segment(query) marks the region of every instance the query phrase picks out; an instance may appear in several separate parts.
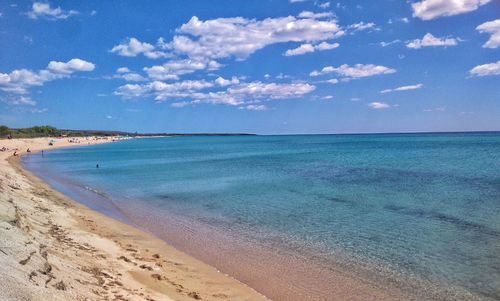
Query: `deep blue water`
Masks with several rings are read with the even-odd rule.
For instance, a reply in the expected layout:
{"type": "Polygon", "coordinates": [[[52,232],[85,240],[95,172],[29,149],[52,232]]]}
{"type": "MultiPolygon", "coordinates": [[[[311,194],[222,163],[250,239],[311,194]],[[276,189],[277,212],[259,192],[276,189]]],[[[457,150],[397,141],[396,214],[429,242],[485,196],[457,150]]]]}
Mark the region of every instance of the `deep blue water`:
{"type": "Polygon", "coordinates": [[[110,144],[56,150],[43,155],[32,155],[24,159],[25,166],[49,181],[92,188],[113,199],[114,204],[130,216],[134,215],[131,205],[155,211],[156,216],[179,216],[197,223],[233,233],[244,239],[284,247],[293,246],[295,252],[327,258],[341,252],[345,256],[387,267],[399,273],[450,287],[482,299],[500,299],[500,133],[471,133],[465,134],[321,135],[285,136],[191,137],[136,139],[110,144]]]}

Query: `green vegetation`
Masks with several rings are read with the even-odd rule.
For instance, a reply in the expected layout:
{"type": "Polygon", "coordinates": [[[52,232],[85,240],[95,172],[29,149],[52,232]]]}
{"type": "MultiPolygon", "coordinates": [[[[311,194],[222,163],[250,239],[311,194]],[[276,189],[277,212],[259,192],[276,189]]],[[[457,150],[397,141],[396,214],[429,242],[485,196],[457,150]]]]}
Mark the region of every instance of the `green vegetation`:
{"type": "Polygon", "coordinates": [[[6,126],[2,125],[0,127],[0,138],[7,138],[9,135],[13,138],[23,138],[46,137],[75,136],[103,136],[126,135],[126,133],[113,131],[105,131],[67,130],[63,130],[50,126],[36,126],[28,128],[11,129],[6,126]]]}
{"type": "Polygon", "coordinates": [[[133,137],[140,136],[232,136],[253,135],[255,134],[239,133],[148,133],[146,134],[137,132],[133,133],[118,131],[87,130],[68,130],[60,129],[50,126],[37,126],[26,128],[13,129],[3,125],[0,125],[0,139],[8,138],[9,134],[12,138],[23,138],[46,137],[53,137],[70,136],[74,137],[97,136],[129,136],[133,137]]]}

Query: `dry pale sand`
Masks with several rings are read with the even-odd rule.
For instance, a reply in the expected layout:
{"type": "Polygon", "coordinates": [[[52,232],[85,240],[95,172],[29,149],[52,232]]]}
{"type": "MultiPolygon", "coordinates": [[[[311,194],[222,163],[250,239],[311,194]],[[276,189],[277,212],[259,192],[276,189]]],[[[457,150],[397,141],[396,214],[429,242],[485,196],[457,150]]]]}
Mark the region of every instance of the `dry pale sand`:
{"type": "MultiPolygon", "coordinates": [[[[191,300],[195,299],[210,300],[260,300],[265,298],[249,287],[205,264],[176,250],[162,241],[146,233],[93,211],[57,192],[32,175],[21,168],[18,156],[14,158],[12,149],[18,148],[23,155],[28,147],[33,151],[47,150],[55,147],[75,146],[67,139],[55,139],[54,146],[49,146],[48,138],[0,140],[0,148],[5,147],[9,149],[0,153],[0,300],[191,300]]],[[[110,142],[111,140],[80,140],[80,145],[110,142]]]]}

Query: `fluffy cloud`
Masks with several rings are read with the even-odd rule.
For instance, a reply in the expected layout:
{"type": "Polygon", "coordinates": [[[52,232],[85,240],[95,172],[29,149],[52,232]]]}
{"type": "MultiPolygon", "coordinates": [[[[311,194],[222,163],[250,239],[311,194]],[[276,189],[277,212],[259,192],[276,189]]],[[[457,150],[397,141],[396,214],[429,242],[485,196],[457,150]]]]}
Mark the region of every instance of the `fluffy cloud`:
{"type": "MultiPolygon", "coordinates": [[[[172,56],[164,52],[156,50],[155,46],[146,42],[142,42],[137,39],[132,37],[128,39],[122,43],[115,46],[109,52],[116,53],[121,56],[131,57],[135,57],[140,54],[142,54],[147,57],[153,59],[169,57],[172,56]]],[[[161,43],[162,39],[158,42],[161,43]]]]}
{"type": "Polygon", "coordinates": [[[117,69],[116,72],[121,74],[122,73],[127,73],[131,72],[129,68],[125,67],[121,67],[117,69]]]}
{"type": "Polygon", "coordinates": [[[287,50],[284,54],[286,56],[291,56],[302,55],[308,53],[314,52],[315,50],[314,46],[311,44],[303,44],[298,47],[293,49],[291,49],[287,50]]]}
{"type": "Polygon", "coordinates": [[[310,11],[303,11],[297,16],[300,18],[309,18],[314,19],[329,18],[334,17],[334,14],[330,12],[314,13],[310,11]]]}
{"type": "Polygon", "coordinates": [[[145,78],[139,74],[131,72],[132,73],[128,73],[117,75],[121,78],[127,81],[131,81],[135,82],[144,81],[147,79],[145,78]]]}
{"type": "Polygon", "coordinates": [[[215,81],[215,83],[219,86],[223,87],[228,86],[233,84],[237,84],[240,82],[238,78],[233,76],[230,81],[221,77],[218,77],[215,81]]]}
{"type": "Polygon", "coordinates": [[[351,33],[358,31],[369,30],[381,30],[377,27],[376,27],[375,23],[369,22],[371,23],[358,22],[360,23],[351,24],[346,28],[351,30],[351,33]]]}
{"type": "Polygon", "coordinates": [[[133,82],[137,82],[146,81],[147,79],[141,75],[137,73],[130,70],[129,68],[125,67],[121,67],[116,70],[116,74],[115,74],[111,76],[104,76],[105,79],[122,79],[126,81],[133,82]]]}
{"type": "Polygon", "coordinates": [[[45,18],[50,20],[65,19],[69,18],[71,16],[78,14],[78,11],[72,10],[67,11],[63,10],[59,7],[55,8],[52,8],[49,3],[35,2],[32,5],[31,11],[27,12],[28,17],[32,19],[45,18]]]}
{"type": "Polygon", "coordinates": [[[260,101],[271,100],[288,99],[300,97],[315,90],[315,86],[304,83],[297,83],[285,84],[254,82],[246,83],[240,83],[237,79],[233,77],[229,84],[223,79],[218,78],[213,82],[202,80],[188,80],[171,83],[167,83],[156,81],[142,85],[136,84],[127,84],[120,87],[115,91],[115,95],[123,96],[123,98],[154,97],[155,101],[176,100],[172,105],[178,107],[203,103],[228,105],[237,106],[243,105],[248,106],[260,101]],[[228,86],[225,90],[214,90],[214,88],[228,86]]]}
{"type": "Polygon", "coordinates": [[[327,42],[321,42],[320,44],[316,45],[308,44],[310,43],[302,44],[296,48],[287,50],[284,54],[286,56],[292,56],[301,55],[317,51],[322,51],[334,49],[340,46],[337,42],[332,44],[327,42]]]}
{"type": "Polygon", "coordinates": [[[367,65],[359,64],[352,66],[345,64],[338,67],[329,66],[325,67],[320,71],[312,71],[309,76],[317,76],[326,74],[335,73],[347,79],[353,79],[373,76],[381,74],[388,74],[395,73],[397,70],[383,66],[379,66],[371,64],[365,64],[367,65]]]}
{"type": "Polygon", "coordinates": [[[458,40],[454,38],[439,38],[435,37],[430,33],[426,33],[422,39],[417,39],[410,41],[407,42],[406,47],[413,49],[419,49],[423,47],[438,46],[455,46],[458,44],[458,40]]]}
{"type": "Polygon", "coordinates": [[[480,33],[487,33],[491,34],[490,39],[482,46],[485,48],[496,48],[500,46],[500,19],[496,19],[496,20],[483,23],[476,28],[480,33]]]}
{"type": "Polygon", "coordinates": [[[487,4],[492,0],[424,0],[412,4],[413,14],[414,17],[417,17],[423,20],[430,20],[439,17],[456,15],[473,11],[477,9],[481,6],[487,4]]]}
{"type": "Polygon", "coordinates": [[[385,109],[390,108],[390,105],[386,103],[380,102],[371,102],[368,106],[374,109],[385,109]]]}
{"type": "Polygon", "coordinates": [[[479,65],[473,68],[469,71],[470,74],[476,76],[500,75],[500,60],[495,63],[494,63],[479,65]]]}
{"type": "Polygon", "coordinates": [[[343,34],[335,20],[318,20],[310,18],[297,18],[292,16],[277,18],[269,18],[262,20],[248,19],[240,17],[232,18],[224,18],[202,21],[195,16],[187,23],[182,25],[178,31],[180,35],[174,36],[171,46],[174,52],[187,56],[192,59],[205,60],[226,58],[233,57],[237,59],[244,59],[256,51],[272,44],[290,42],[312,42],[328,40],[339,36],[343,34]]]}
{"type": "Polygon", "coordinates": [[[162,65],[149,67],[144,68],[149,77],[154,80],[177,80],[179,77],[179,75],[189,74],[194,72],[198,70],[202,70],[206,69],[211,70],[216,70],[222,66],[217,62],[212,60],[210,61],[184,59],[181,60],[173,60],[169,61],[162,65]]]}
{"type": "MultiPolygon", "coordinates": [[[[162,65],[148,67],[144,69],[152,80],[177,80],[180,75],[188,74],[200,70],[215,70],[221,67],[219,60],[233,58],[239,60],[243,60],[256,51],[272,44],[292,42],[302,42],[305,48],[312,46],[314,50],[321,51],[338,47],[338,43],[330,44],[325,41],[344,35],[344,33],[333,19],[325,19],[334,15],[330,13],[318,13],[304,12],[298,17],[291,16],[259,20],[240,17],[230,18],[219,18],[204,21],[195,16],[176,30],[176,33],[171,41],[167,42],[160,38],[155,45],[139,41],[135,38],[131,38],[113,47],[110,51],[119,55],[133,57],[141,54],[151,58],[174,58],[162,65]]],[[[300,49],[297,53],[305,50],[300,49]]],[[[295,52],[291,50],[290,55],[295,52]]]]}
{"type": "Polygon", "coordinates": [[[411,85],[403,86],[392,89],[386,89],[379,92],[381,93],[388,93],[396,91],[403,91],[419,89],[424,85],[420,83],[421,84],[411,85]]]}
{"type": "Polygon", "coordinates": [[[26,94],[29,88],[35,86],[41,86],[46,82],[69,77],[73,72],[92,71],[95,67],[95,65],[89,62],[79,59],[72,59],[66,63],[62,62],[51,61],[46,68],[37,72],[25,69],[14,70],[9,73],[0,73],[0,90],[9,93],[22,94],[26,94]]]}
{"type": "Polygon", "coordinates": [[[51,72],[58,73],[69,74],[80,71],[84,72],[93,71],[95,67],[96,66],[92,63],[76,58],[66,62],[61,62],[53,61],[49,62],[47,69],[51,71],[51,72]]]}

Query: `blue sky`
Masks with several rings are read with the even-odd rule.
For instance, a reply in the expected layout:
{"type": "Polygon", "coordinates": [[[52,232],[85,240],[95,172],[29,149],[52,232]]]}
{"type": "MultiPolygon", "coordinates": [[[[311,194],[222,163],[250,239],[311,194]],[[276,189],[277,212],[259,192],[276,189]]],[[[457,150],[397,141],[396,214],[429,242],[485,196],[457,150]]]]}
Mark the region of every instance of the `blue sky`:
{"type": "Polygon", "coordinates": [[[337,1],[279,0],[267,1],[201,1],[1,1],[0,6],[0,123],[15,127],[49,124],[62,128],[120,130],[146,132],[248,132],[266,134],[492,130],[500,130],[500,0],[337,1]]]}

